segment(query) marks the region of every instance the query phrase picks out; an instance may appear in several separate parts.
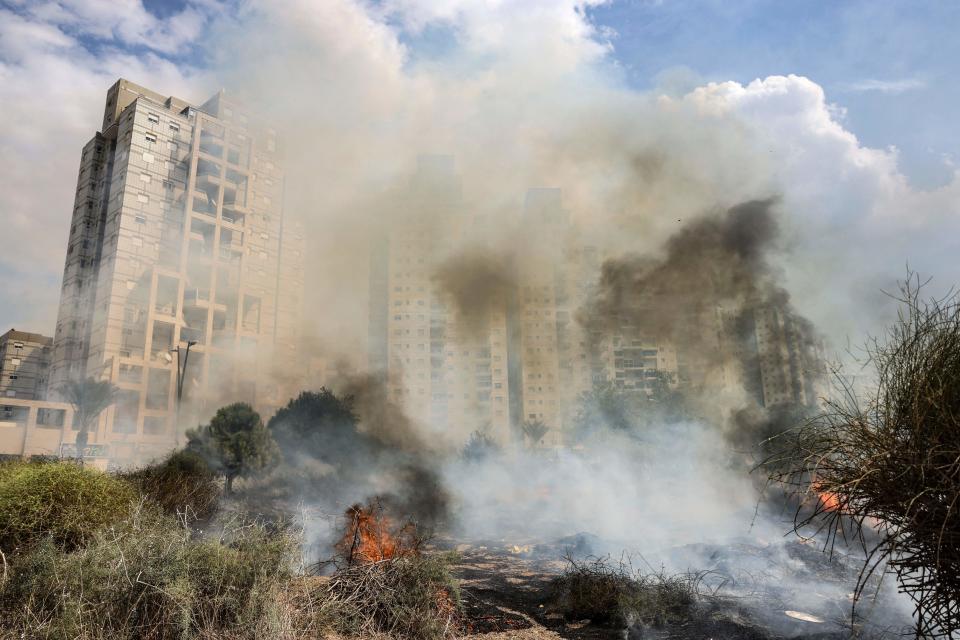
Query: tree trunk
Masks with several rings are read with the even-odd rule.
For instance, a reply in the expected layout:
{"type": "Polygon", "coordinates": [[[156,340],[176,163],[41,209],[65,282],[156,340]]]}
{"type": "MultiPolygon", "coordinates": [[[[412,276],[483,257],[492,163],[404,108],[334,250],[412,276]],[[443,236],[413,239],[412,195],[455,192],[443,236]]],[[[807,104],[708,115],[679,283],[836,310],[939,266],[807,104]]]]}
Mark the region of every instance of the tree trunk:
{"type": "Polygon", "coordinates": [[[84,458],[83,452],[87,444],[89,435],[87,429],[84,427],[78,432],[75,440],[76,458],[82,465],[84,458]]]}
{"type": "Polygon", "coordinates": [[[234,477],[232,474],[227,474],[225,482],[225,492],[228,496],[232,494],[232,485],[234,477]]]}

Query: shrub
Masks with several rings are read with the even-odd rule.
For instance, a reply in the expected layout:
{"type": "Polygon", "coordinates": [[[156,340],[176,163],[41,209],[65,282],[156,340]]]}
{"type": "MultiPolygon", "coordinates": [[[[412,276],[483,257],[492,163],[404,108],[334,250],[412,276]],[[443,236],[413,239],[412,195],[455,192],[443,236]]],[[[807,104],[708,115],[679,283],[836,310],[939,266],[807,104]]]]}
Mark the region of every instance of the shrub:
{"type": "Polygon", "coordinates": [[[410,556],[366,564],[355,565],[338,570],[318,592],[314,593],[315,605],[312,609],[340,634],[366,636],[383,633],[398,637],[431,640],[454,634],[459,628],[462,607],[458,587],[449,570],[453,558],[448,555],[410,556]]]}
{"type": "Polygon", "coordinates": [[[614,564],[604,557],[582,562],[567,557],[568,567],[551,585],[553,607],[570,620],[588,619],[597,624],[620,628],[638,625],[660,627],[685,622],[694,617],[697,599],[694,579],[687,575],[670,576],[663,574],[643,575],[635,572],[625,563],[614,564]]]}
{"type": "Polygon", "coordinates": [[[221,540],[196,540],[173,518],[155,509],[143,508],[112,529],[100,529],[84,547],[66,553],[47,539],[11,563],[10,576],[0,592],[0,632],[38,638],[190,638],[223,635],[230,637],[276,637],[278,618],[276,610],[277,595],[287,577],[294,544],[283,534],[272,534],[256,523],[231,528],[221,540]]]}
{"type": "Polygon", "coordinates": [[[92,468],[80,466],[71,462],[38,463],[20,462],[8,462],[0,465],[0,549],[9,554],[29,547],[48,537],[56,547],[71,550],[82,545],[100,529],[129,515],[138,498],[135,490],[124,481],[92,468]]]}
{"type": "Polygon", "coordinates": [[[472,463],[477,463],[496,458],[502,455],[502,449],[498,443],[489,435],[478,430],[471,433],[470,437],[464,446],[461,452],[461,458],[466,461],[472,463]]]}
{"type": "Polygon", "coordinates": [[[921,282],[909,279],[901,286],[899,317],[883,338],[869,341],[865,352],[876,376],[863,394],[838,377],[841,387],[839,397],[828,402],[824,412],[775,440],[781,449],[765,461],[771,477],[814,508],[797,510],[796,529],[811,527],[824,533],[825,545],[831,549],[839,537],[864,543],[867,560],[854,593],[859,597],[874,572],[890,571],[898,577],[900,589],[914,599],[917,636],[954,638],[960,635],[960,408],[960,293],[926,302],[920,299],[921,282]]]}
{"type": "Polygon", "coordinates": [[[217,509],[221,493],[221,488],[216,476],[202,456],[192,451],[183,450],[175,452],[158,464],[126,473],[124,477],[138,488],[142,493],[156,502],[168,513],[203,519],[210,517],[217,509]]]}

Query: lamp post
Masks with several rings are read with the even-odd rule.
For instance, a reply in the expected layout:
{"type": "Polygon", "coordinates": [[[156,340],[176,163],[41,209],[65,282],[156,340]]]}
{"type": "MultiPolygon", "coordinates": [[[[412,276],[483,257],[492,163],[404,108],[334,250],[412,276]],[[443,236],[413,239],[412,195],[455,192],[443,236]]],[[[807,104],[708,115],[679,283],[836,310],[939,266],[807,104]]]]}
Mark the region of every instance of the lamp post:
{"type": "Polygon", "coordinates": [[[180,353],[181,349],[179,345],[170,352],[177,352],[177,367],[176,390],[176,415],[177,443],[180,444],[180,433],[179,429],[180,423],[180,413],[182,398],[184,380],[191,347],[198,343],[195,339],[187,342],[185,352],[181,367],[181,362],[180,353]]]}

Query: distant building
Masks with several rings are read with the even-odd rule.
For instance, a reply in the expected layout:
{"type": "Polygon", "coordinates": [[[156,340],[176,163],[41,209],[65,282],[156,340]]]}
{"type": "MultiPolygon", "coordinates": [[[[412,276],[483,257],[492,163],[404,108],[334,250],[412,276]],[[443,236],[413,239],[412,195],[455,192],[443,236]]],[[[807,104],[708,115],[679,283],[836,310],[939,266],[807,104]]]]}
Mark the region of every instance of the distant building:
{"type": "Polygon", "coordinates": [[[38,334],[11,329],[0,337],[0,399],[9,398],[32,400],[44,398],[46,394],[49,378],[52,353],[52,338],[38,334]]]}
{"type": "Polygon", "coordinates": [[[728,307],[712,301],[706,281],[702,297],[688,291],[632,291],[620,316],[602,318],[598,326],[586,328],[578,317],[595,294],[605,255],[579,237],[557,188],[530,188],[518,217],[519,236],[529,240],[530,246],[509,256],[494,255],[503,262],[496,274],[474,273],[465,296],[486,295],[487,277],[502,277],[508,284],[496,300],[487,300],[481,317],[463,319],[438,280],[444,256],[465,260],[464,253],[485,248],[491,225],[465,208],[451,157],[421,159],[418,173],[408,189],[391,198],[394,208],[386,229],[374,241],[371,253],[370,306],[370,366],[383,374],[391,397],[414,419],[441,432],[451,429],[460,434],[479,428],[503,442],[520,441],[524,422],[541,422],[549,429],[541,443],[551,447],[566,443],[578,411],[580,396],[597,385],[609,385],[621,393],[654,395],[666,389],[687,390],[696,395],[720,393],[765,407],[816,403],[822,358],[811,328],[785,306],[737,301],[728,307]]]}
{"type": "Polygon", "coordinates": [[[370,368],[383,374],[391,400],[401,405],[410,417],[443,433],[451,428],[487,431],[503,441],[509,437],[510,423],[507,395],[507,346],[505,300],[492,305],[479,327],[476,322],[464,323],[449,300],[438,291],[434,277],[435,261],[462,242],[467,233],[473,242],[483,245],[484,223],[463,209],[453,158],[446,156],[424,156],[419,159],[417,172],[408,188],[397,194],[392,226],[375,239],[371,254],[370,297],[370,368]]]}
{"type": "Polygon", "coordinates": [[[266,412],[284,402],[291,392],[277,372],[296,368],[302,301],[303,234],[296,221],[284,215],[282,157],[274,131],[255,122],[221,92],[200,106],[157,93],[122,79],[107,91],[102,128],[83,149],[67,250],[50,377],[51,390],[62,381],[90,376],[114,382],[121,390],[117,403],[103,414],[97,433],[89,441],[109,445],[111,458],[119,462],[144,460],[175,446],[183,428],[209,416],[219,404],[241,399],[266,412]],[[194,342],[186,366],[179,426],[177,422],[177,346],[185,356],[187,342],[194,342]]]}

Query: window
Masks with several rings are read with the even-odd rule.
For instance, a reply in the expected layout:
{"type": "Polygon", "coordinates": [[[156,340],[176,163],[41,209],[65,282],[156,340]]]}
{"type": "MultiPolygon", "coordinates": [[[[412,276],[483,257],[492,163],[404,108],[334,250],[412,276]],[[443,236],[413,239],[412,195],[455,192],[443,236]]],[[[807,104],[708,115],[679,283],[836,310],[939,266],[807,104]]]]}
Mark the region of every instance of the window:
{"type": "Polygon", "coordinates": [[[11,359],[11,364],[14,366],[19,366],[21,363],[21,359],[16,357],[11,359]]]}
{"type": "Polygon", "coordinates": [[[150,143],[155,143],[157,140],[157,136],[154,134],[150,133],[146,133],[145,135],[145,139],[150,143]]]}
{"type": "Polygon", "coordinates": [[[145,183],[150,183],[152,179],[151,175],[147,173],[141,173],[140,176],[140,180],[145,183]]]}
{"type": "Polygon", "coordinates": [[[142,215],[136,215],[135,218],[135,222],[139,224],[145,224],[146,222],[146,217],[142,215]]]}
{"type": "Polygon", "coordinates": [[[16,380],[18,379],[18,375],[16,374],[10,374],[9,377],[10,380],[16,380]]]}
{"type": "Polygon", "coordinates": [[[152,113],[148,113],[147,118],[149,122],[158,124],[160,121],[159,115],[157,114],[152,113]]]}
{"type": "Polygon", "coordinates": [[[171,131],[178,132],[180,131],[180,127],[179,124],[172,122],[169,123],[169,128],[171,131]]]}

